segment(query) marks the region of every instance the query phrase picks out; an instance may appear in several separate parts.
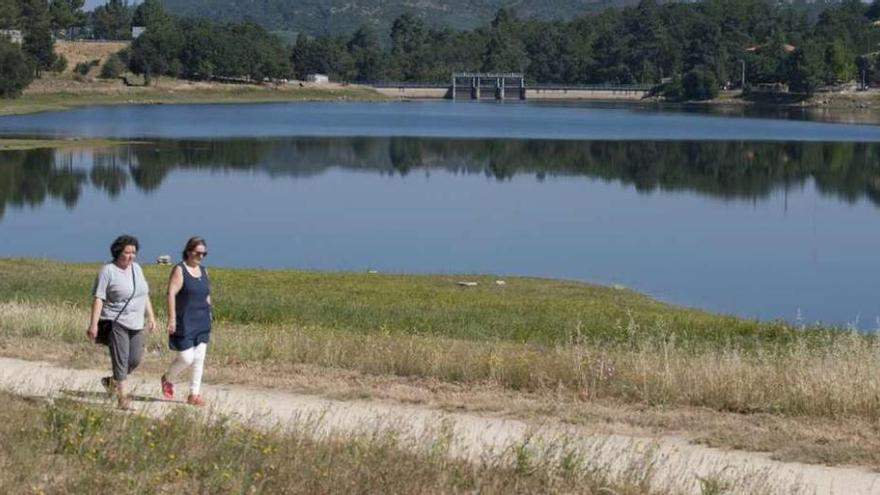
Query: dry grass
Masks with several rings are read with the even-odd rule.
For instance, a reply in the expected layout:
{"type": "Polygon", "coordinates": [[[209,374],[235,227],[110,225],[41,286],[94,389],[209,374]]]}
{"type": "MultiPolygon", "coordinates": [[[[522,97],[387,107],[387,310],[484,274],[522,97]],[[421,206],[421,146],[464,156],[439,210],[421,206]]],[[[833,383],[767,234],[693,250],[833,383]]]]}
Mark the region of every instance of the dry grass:
{"type": "MultiPolygon", "coordinates": [[[[679,434],[711,445],[770,452],[779,459],[827,463],[853,463],[880,467],[879,345],[855,335],[835,338],[826,346],[792,345],[784,351],[681,351],[668,341],[645,338],[642,346],[626,349],[580,344],[545,346],[529,344],[475,342],[437,337],[356,334],[296,327],[225,324],[218,326],[210,353],[207,380],[281,388],[342,398],[374,398],[499,414],[552,416],[567,421],[618,431],[624,426],[658,433],[679,434]]],[[[0,303],[0,353],[34,359],[56,359],[88,367],[105,366],[105,356],[83,340],[84,312],[77,306],[0,303]]],[[[147,339],[151,356],[145,370],[157,373],[170,357],[161,337],[147,339]]]]}
{"type": "Polygon", "coordinates": [[[110,147],[128,143],[125,141],[117,141],[106,139],[83,139],[79,138],[63,139],[20,139],[0,138],[0,150],[4,151],[11,150],[22,150],[43,149],[47,148],[72,150],[73,149],[87,149],[91,150],[110,147]]]}
{"type": "Polygon", "coordinates": [[[449,450],[452,443],[450,426],[443,424],[417,438],[405,438],[392,429],[370,426],[361,433],[342,436],[318,432],[320,423],[307,418],[286,429],[254,430],[224,418],[207,418],[180,409],[161,418],[118,414],[104,407],[63,400],[45,403],[0,393],[4,406],[0,411],[0,488],[5,493],[140,493],[173,492],[226,493],[526,493],[642,494],[659,492],[652,489],[651,452],[633,456],[633,461],[614,470],[613,480],[601,467],[591,466],[589,455],[567,447],[565,442],[555,447],[539,447],[527,441],[503,453],[483,455],[477,463],[456,459],[449,450]]]}
{"type": "Polygon", "coordinates": [[[89,42],[67,41],[59,40],[55,42],[54,49],[56,54],[63,56],[67,59],[68,63],[63,75],[71,75],[76,65],[80,63],[88,63],[94,60],[99,60],[98,66],[92,69],[93,74],[97,74],[102,66],[111,55],[120,51],[129,46],[131,42],[123,41],[89,42]]]}
{"type": "MultiPolygon", "coordinates": [[[[631,349],[576,343],[552,346],[513,343],[465,341],[448,338],[399,335],[365,335],[295,326],[225,325],[217,328],[211,348],[214,362],[226,366],[253,363],[305,364],[353,370],[368,374],[437,379],[444,382],[469,383],[489,382],[511,390],[562,392],[585,400],[608,399],[652,405],[698,406],[725,412],[780,414],[811,417],[856,418],[873,422],[880,421],[880,343],[853,335],[833,338],[826,346],[792,344],[783,349],[739,351],[705,350],[697,352],[678,349],[672,342],[646,337],[640,345],[631,349]]],[[[72,345],[83,342],[84,311],[76,307],[13,302],[0,304],[0,336],[6,341],[59,340],[72,345]]],[[[160,337],[152,337],[150,346],[163,347],[160,337]]]]}
{"type": "Polygon", "coordinates": [[[67,110],[84,106],[130,104],[188,104],[211,103],[249,103],[315,101],[377,101],[387,99],[371,88],[362,86],[321,85],[292,83],[283,85],[239,85],[188,81],[162,77],[152,86],[126,86],[121,80],[103,80],[90,77],[79,80],[66,73],[60,75],[46,74],[43,78],[35,80],[18,99],[0,99],[0,116],[67,110]]]}

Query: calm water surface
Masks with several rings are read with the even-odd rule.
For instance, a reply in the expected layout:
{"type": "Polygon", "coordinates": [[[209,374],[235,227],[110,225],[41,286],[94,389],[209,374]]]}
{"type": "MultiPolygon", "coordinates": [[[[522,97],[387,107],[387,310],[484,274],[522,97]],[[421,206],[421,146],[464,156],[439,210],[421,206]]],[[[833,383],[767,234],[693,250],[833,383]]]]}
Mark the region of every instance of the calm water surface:
{"type": "Polygon", "coordinates": [[[213,265],[419,272],[480,272],[545,276],[628,286],[667,301],[753,317],[826,322],[869,329],[880,327],[880,130],[877,126],[636,111],[627,108],[439,103],[245,105],[113,107],[0,118],[0,133],[11,135],[83,135],[151,139],[146,143],[72,151],[0,152],[0,256],[48,256],[71,260],[102,259],[111,239],[125,230],[142,240],[141,261],[179,252],[181,242],[194,233],[208,237],[213,265]]]}

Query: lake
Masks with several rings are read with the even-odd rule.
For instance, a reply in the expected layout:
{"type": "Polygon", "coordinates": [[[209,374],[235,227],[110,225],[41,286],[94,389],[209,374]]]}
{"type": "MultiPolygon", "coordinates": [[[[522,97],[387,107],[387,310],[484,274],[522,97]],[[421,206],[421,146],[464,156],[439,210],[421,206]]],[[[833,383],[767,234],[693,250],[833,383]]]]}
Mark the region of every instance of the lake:
{"type": "Polygon", "coordinates": [[[0,152],[0,256],[38,256],[95,261],[106,257],[110,241],[124,231],[140,237],[142,263],[162,254],[177,255],[189,235],[204,235],[210,244],[209,265],[401,272],[484,273],[562,278],[626,286],[670,302],[749,317],[807,323],[822,322],[874,331],[880,322],[880,127],[787,118],[737,117],[686,111],[658,111],[643,107],[471,102],[397,102],[393,103],[329,103],[119,106],[0,118],[0,135],[113,137],[141,141],[110,148],[0,152]]]}

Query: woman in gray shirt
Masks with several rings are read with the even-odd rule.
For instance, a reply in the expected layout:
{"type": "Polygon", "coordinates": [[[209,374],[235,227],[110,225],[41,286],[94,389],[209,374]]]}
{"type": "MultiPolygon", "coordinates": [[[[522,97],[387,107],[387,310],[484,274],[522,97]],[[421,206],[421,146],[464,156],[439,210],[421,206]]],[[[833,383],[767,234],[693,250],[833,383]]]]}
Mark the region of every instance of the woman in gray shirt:
{"type": "Polygon", "coordinates": [[[125,382],[128,375],[140,364],[143,354],[143,339],[142,335],[146,316],[146,328],[151,332],[155,331],[156,322],[149,295],[149,288],[140,265],[134,262],[139,246],[137,239],[130,236],[124,235],[117,238],[110,247],[113,261],[102,266],[97,275],[93,291],[93,299],[90,322],[87,332],[88,338],[109,347],[113,376],[101,378],[101,383],[110,394],[116,393],[119,407],[123,409],[131,409],[131,404],[125,390],[125,382]],[[106,329],[99,333],[99,325],[106,329]]]}

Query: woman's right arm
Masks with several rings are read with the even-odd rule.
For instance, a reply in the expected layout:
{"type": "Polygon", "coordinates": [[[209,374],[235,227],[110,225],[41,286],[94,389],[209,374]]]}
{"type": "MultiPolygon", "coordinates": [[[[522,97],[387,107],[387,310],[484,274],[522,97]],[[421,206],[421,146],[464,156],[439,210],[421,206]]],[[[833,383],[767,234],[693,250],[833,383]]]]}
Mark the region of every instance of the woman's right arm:
{"type": "Polygon", "coordinates": [[[176,265],[172,270],[169,278],[167,291],[166,304],[167,323],[166,328],[168,334],[170,335],[176,332],[176,296],[182,287],[183,281],[182,267],[180,265],[176,265]]]}
{"type": "Polygon", "coordinates": [[[90,322],[87,331],[87,335],[90,340],[94,341],[97,336],[97,329],[98,323],[102,310],[104,302],[102,298],[95,297],[92,304],[90,318],[90,322]]]}
{"type": "Polygon", "coordinates": [[[110,283],[110,277],[105,265],[101,269],[96,276],[92,293],[93,298],[90,316],[90,322],[86,333],[89,339],[94,341],[97,335],[97,327],[104,304],[108,294],[108,290],[110,283]]]}

